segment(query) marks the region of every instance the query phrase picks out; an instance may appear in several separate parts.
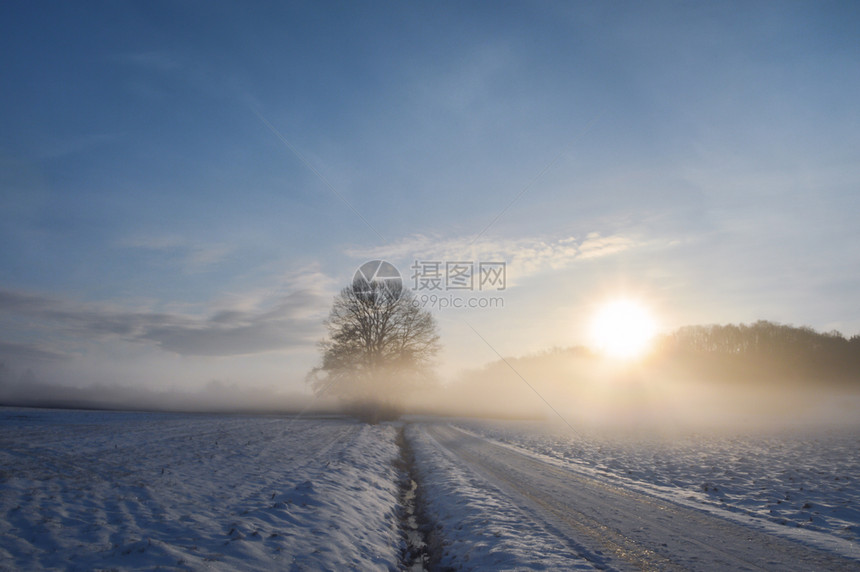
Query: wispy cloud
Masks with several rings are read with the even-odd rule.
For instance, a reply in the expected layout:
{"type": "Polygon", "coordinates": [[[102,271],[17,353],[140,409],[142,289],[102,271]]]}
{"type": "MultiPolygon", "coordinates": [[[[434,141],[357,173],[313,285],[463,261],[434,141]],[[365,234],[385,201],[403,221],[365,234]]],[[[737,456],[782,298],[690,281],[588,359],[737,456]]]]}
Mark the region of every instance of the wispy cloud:
{"type": "Polygon", "coordinates": [[[453,65],[448,65],[436,70],[422,69],[422,73],[415,79],[411,89],[419,94],[424,105],[435,107],[441,107],[460,113],[474,112],[480,103],[484,105],[496,94],[493,89],[494,79],[518,67],[521,63],[516,51],[502,41],[489,44],[482,44],[467,52],[453,65]]]}
{"type": "Polygon", "coordinates": [[[599,233],[590,233],[578,246],[578,257],[585,259],[604,257],[622,252],[636,246],[637,242],[630,238],[622,235],[601,236],[599,233]]]}
{"type": "Polygon", "coordinates": [[[218,243],[205,243],[189,240],[179,236],[171,235],[162,235],[160,236],[137,236],[128,238],[120,242],[120,247],[156,252],[164,256],[166,262],[179,265],[187,273],[195,273],[204,271],[226,260],[233,251],[233,248],[227,245],[218,243]]]}
{"type": "Polygon", "coordinates": [[[546,271],[563,269],[579,261],[614,255],[647,244],[643,240],[621,234],[603,236],[595,231],[583,237],[570,236],[552,239],[529,237],[514,239],[500,239],[484,238],[472,243],[472,237],[442,238],[419,234],[408,237],[390,245],[368,248],[348,247],[345,252],[348,256],[359,259],[379,258],[401,263],[413,260],[449,260],[498,261],[505,262],[515,276],[520,279],[546,271]]]}
{"type": "Polygon", "coordinates": [[[190,320],[181,316],[172,316],[147,323],[137,334],[138,340],[149,340],[166,350],[185,355],[219,356],[252,354],[312,345],[320,335],[320,319],[310,320],[304,310],[309,306],[318,306],[319,299],[310,292],[297,292],[283,297],[275,307],[267,310],[254,312],[223,310],[202,319],[190,320]]]}
{"type": "MultiPolygon", "coordinates": [[[[14,322],[15,317],[24,317],[31,327],[75,336],[78,341],[95,341],[106,338],[117,338],[130,342],[147,343],[181,355],[214,356],[244,355],[311,347],[321,335],[321,321],[329,302],[328,295],[321,290],[301,289],[277,295],[267,306],[248,308],[221,308],[202,316],[170,312],[149,312],[127,311],[104,304],[76,304],[69,301],[30,293],[0,291],[0,336],[4,335],[5,325],[14,322]]],[[[54,350],[22,346],[3,341],[0,347],[18,356],[48,358],[62,355],[54,350]]]]}
{"type": "Polygon", "coordinates": [[[24,362],[53,362],[68,359],[67,355],[41,347],[40,345],[32,343],[23,343],[0,341],[0,364],[7,360],[12,360],[24,362]]]}

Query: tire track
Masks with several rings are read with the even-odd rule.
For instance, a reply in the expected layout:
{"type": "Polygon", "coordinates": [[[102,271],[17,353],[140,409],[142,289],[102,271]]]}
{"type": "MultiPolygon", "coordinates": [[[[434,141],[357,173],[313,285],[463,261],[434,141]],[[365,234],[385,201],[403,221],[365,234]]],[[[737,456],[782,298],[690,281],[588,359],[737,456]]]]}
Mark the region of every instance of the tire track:
{"type": "Polygon", "coordinates": [[[511,495],[513,501],[529,507],[562,535],[585,548],[583,555],[597,565],[626,570],[809,570],[813,569],[858,570],[857,562],[698,511],[603,482],[543,461],[449,426],[427,426],[426,431],[443,448],[455,455],[484,477],[511,495]]]}

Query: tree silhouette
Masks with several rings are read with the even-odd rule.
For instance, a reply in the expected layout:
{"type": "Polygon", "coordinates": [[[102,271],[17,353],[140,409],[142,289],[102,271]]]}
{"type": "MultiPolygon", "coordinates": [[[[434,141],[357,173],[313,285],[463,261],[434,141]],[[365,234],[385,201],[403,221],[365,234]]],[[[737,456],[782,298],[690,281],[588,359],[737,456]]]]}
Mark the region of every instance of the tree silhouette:
{"type": "Polygon", "coordinates": [[[429,377],[433,359],[439,349],[436,321],[430,312],[421,308],[412,292],[401,287],[381,282],[358,279],[351,285],[345,288],[336,296],[328,318],[325,322],[328,335],[321,343],[322,363],[307,376],[316,395],[332,395],[372,411],[371,416],[378,417],[380,409],[396,408],[411,389],[429,377]]]}
{"type": "Polygon", "coordinates": [[[859,383],[860,379],[860,335],[847,339],[838,331],[820,333],[808,327],[797,327],[761,320],[752,324],[696,326],[686,326],[664,337],[661,344],[663,351],[675,360],[695,365],[703,374],[741,381],[760,381],[768,378],[786,381],[859,383]]]}

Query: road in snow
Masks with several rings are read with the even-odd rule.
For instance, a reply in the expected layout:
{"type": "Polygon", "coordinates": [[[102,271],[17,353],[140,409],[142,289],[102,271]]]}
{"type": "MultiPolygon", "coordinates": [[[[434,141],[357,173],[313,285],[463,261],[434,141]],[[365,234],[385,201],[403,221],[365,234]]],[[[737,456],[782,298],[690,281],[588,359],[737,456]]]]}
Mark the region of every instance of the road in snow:
{"type": "Polygon", "coordinates": [[[843,540],[860,545],[860,427],[850,425],[761,427],[757,429],[742,425],[708,430],[677,430],[671,433],[651,430],[589,429],[573,432],[562,424],[521,421],[493,422],[461,419],[456,425],[490,439],[523,449],[601,479],[636,488],[674,502],[718,512],[733,512],[733,517],[778,525],[780,532],[800,536],[804,541],[822,532],[838,543],[843,540]]]}
{"type": "MultiPolygon", "coordinates": [[[[407,432],[413,445],[431,516],[440,524],[436,535],[443,539],[441,565],[454,568],[480,569],[528,567],[565,568],[611,567],[616,569],[699,570],[860,570],[860,556],[853,542],[832,538],[841,550],[822,550],[806,542],[797,542],[750,523],[745,524],[658,497],[513,446],[506,445],[450,425],[429,423],[412,425],[407,432]]],[[[818,532],[803,531],[808,535],[828,536],[818,532]]]]}

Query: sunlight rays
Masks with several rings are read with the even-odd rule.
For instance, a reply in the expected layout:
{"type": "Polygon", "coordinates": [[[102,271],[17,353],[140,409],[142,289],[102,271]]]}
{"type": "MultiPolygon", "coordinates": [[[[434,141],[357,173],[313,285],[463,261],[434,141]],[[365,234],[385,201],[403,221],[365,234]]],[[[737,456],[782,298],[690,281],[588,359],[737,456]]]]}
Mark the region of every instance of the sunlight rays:
{"type": "Polygon", "coordinates": [[[592,318],[590,335],[593,344],[597,350],[612,358],[621,359],[630,359],[641,357],[649,348],[656,331],[656,323],[648,308],[641,303],[631,299],[618,299],[603,304],[592,318]]]}

